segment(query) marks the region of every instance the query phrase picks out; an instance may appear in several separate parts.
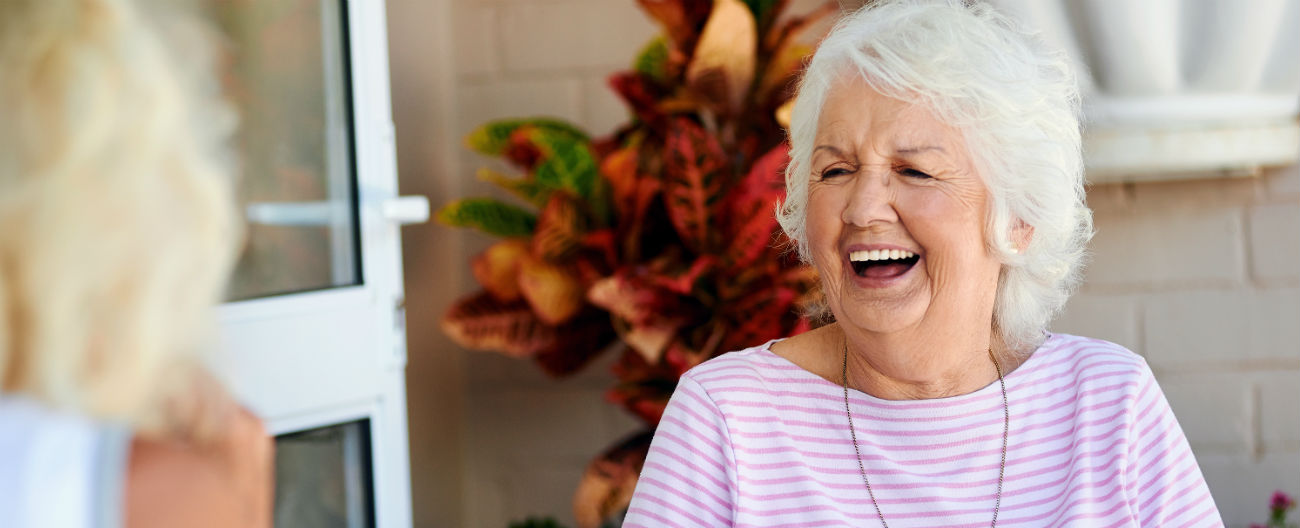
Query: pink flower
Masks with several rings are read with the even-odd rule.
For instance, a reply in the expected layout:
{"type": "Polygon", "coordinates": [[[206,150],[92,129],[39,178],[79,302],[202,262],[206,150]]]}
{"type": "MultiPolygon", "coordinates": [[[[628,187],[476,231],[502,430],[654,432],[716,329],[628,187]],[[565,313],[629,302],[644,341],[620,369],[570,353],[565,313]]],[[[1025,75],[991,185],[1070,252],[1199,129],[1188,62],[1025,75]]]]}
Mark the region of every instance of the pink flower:
{"type": "Polygon", "coordinates": [[[1269,528],[1266,526],[1261,524],[1253,523],[1249,525],[1249,528],[1269,528]]]}
{"type": "Polygon", "coordinates": [[[1283,511],[1295,507],[1296,503],[1294,499],[1281,490],[1277,490],[1273,495],[1270,502],[1270,508],[1275,511],[1283,511]]]}

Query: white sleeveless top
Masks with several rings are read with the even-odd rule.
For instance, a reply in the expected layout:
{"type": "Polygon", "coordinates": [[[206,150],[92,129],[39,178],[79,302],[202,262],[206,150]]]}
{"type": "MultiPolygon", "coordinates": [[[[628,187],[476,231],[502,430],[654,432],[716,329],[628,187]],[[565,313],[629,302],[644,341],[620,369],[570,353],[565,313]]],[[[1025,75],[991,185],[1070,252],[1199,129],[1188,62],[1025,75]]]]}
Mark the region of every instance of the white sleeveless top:
{"type": "Polygon", "coordinates": [[[123,523],[123,492],[130,435],[126,427],[102,423],[70,413],[55,411],[40,403],[21,396],[0,393],[0,528],[120,528],[123,523]]]}

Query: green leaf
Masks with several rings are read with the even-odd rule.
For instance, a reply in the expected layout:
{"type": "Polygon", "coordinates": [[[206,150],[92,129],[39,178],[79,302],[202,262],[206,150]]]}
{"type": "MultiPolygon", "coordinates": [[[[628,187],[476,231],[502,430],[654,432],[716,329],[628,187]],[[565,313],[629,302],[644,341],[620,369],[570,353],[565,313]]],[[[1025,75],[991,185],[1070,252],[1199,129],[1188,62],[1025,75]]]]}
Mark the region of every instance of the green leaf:
{"type": "Polygon", "coordinates": [[[516,129],[525,126],[534,127],[552,134],[566,136],[576,140],[587,141],[588,137],[585,132],[573,125],[557,119],[542,118],[507,119],[488,122],[468,134],[465,139],[467,145],[472,149],[485,155],[500,156],[509,144],[510,136],[516,129]]]}
{"type": "Polygon", "coordinates": [[[504,237],[518,237],[529,236],[535,227],[537,219],[535,215],[521,208],[489,198],[472,198],[455,201],[445,206],[437,214],[437,220],[444,224],[456,227],[471,227],[492,235],[504,237]]]}
{"type": "Polygon", "coordinates": [[[651,40],[641,49],[633,63],[633,69],[637,72],[645,75],[660,83],[667,82],[667,65],[669,54],[668,41],[666,37],[660,35],[651,40]]]}
{"type": "Polygon", "coordinates": [[[590,150],[588,140],[584,138],[576,138],[566,133],[544,128],[535,128],[530,134],[530,139],[542,153],[543,160],[537,165],[534,176],[538,184],[555,189],[564,189],[572,192],[587,202],[591,199],[596,181],[599,177],[598,166],[590,150]]]}
{"type": "Polygon", "coordinates": [[[476,174],[480,180],[495,184],[529,203],[541,208],[547,203],[551,189],[539,184],[536,180],[529,178],[513,178],[487,168],[480,168],[476,174]]]}

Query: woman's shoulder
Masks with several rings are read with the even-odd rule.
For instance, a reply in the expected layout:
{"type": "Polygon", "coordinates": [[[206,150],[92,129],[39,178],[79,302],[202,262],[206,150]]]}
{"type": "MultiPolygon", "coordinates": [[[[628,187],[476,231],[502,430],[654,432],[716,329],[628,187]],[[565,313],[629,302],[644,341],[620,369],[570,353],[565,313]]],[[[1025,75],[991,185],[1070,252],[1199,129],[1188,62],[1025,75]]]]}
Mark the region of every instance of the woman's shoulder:
{"type": "Polygon", "coordinates": [[[772,352],[769,346],[778,341],[774,340],[763,344],[736,351],[728,352],[708,360],[692,368],[683,375],[682,379],[698,384],[707,392],[735,390],[749,391],[771,386],[772,382],[798,376],[802,369],[772,352]]]}
{"type": "Polygon", "coordinates": [[[1137,381],[1144,382],[1152,377],[1151,371],[1144,358],[1119,344],[1100,339],[1066,334],[1053,333],[1034,353],[1027,364],[1029,373],[1035,373],[1041,376],[1058,376],[1069,375],[1081,382],[1104,379],[1112,381],[1122,377],[1125,381],[1137,381]]]}

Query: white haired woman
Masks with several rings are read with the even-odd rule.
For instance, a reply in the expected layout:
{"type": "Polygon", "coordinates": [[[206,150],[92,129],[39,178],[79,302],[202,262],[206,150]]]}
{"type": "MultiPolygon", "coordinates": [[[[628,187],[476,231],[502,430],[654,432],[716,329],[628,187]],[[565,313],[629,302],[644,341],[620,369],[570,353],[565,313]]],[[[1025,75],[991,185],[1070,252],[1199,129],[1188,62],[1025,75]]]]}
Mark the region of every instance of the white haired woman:
{"type": "Polygon", "coordinates": [[[1222,526],[1220,516],[1182,432],[1144,359],[1113,343],[1045,331],[1077,282],[1092,219],[1084,203],[1076,82],[1064,60],[985,5],[952,1],[878,1],[844,18],[822,42],[807,68],[792,114],[786,200],[777,214],[804,259],[817,269],[833,323],[799,336],[728,354],[700,365],[683,376],[659,427],[623,526],[1026,526],[1222,526]]]}
{"type": "Polygon", "coordinates": [[[227,170],[216,160],[232,121],[210,96],[215,90],[208,60],[182,51],[203,51],[162,41],[157,25],[127,0],[0,0],[0,181],[0,459],[0,526],[15,528],[270,526],[271,444],[258,420],[236,405],[202,371],[194,354],[228,274],[239,235],[227,170]]]}

